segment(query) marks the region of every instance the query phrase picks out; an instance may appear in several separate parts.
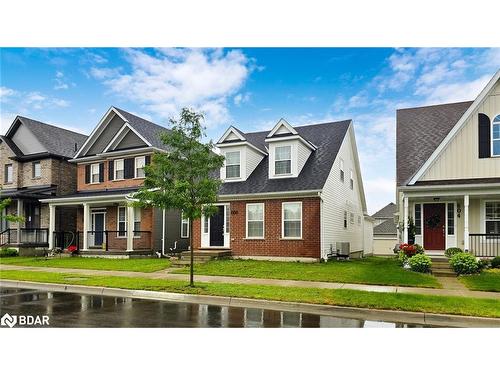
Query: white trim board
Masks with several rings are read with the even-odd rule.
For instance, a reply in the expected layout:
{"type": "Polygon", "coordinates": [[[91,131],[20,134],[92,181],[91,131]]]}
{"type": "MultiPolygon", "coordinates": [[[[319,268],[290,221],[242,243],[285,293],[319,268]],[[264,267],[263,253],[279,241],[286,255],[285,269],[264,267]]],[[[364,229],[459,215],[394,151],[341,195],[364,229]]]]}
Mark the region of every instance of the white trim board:
{"type": "Polygon", "coordinates": [[[437,158],[465,124],[468,119],[471,115],[480,105],[491,91],[496,83],[500,78],[500,68],[467,110],[440,144],[426,161],[408,182],[408,185],[414,185],[430,167],[437,158]]]}
{"type": "Polygon", "coordinates": [[[144,137],[127,122],[126,121],[123,125],[104,149],[102,153],[104,153],[108,152],[108,150],[114,151],[115,149],[130,131],[131,131],[137,135],[148,147],[152,147],[151,143],[147,141],[144,137]]]}
{"type": "Polygon", "coordinates": [[[239,139],[242,141],[246,141],[245,137],[240,133],[240,131],[233,126],[230,126],[221,137],[217,143],[221,143],[232,133],[239,139]]]}
{"type": "Polygon", "coordinates": [[[298,135],[298,133],[285,119],[281,118],[276,124],[266,137],[266,138],[270,138],[271,137],[278,131],[281,126],[285,127],[290,133],[294,135],[298,135]]]}

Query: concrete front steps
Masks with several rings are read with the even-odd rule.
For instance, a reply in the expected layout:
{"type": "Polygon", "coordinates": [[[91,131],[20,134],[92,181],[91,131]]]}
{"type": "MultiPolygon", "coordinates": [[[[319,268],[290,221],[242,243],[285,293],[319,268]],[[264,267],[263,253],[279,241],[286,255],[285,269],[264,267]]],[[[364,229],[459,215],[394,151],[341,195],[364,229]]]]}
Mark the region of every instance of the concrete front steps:
{"type": "MultiPolygon", "coordinates": [[[[209,261],[215,259],[230,258],[232,253],[231,250],[223,249],[200,249],[194,251],[194,255],[193,259],[194,263],[205,263],[209,261]]],[[[171,263],[173,267],[179,267],[188,266],[190,263],[190,251],[182,251],[179,258],[171,257],[171,263]]]]}
{"type": "Polygon", "coordinates": [[[448,260],[449,259],[444,256],[431,256],[432,262],[432,264],[431,271],[434,276],[455,277],[456,275],[455,273],[449,264],[448,260]]]}

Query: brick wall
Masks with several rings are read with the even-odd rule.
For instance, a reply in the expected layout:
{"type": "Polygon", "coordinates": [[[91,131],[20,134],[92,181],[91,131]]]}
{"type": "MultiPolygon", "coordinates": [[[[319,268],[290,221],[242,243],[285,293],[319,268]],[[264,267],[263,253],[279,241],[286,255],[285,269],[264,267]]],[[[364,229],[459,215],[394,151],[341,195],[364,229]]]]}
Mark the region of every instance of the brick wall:
{"type": "Polygon", "coordinates": [[[3,189],[14,189],[20,187],[20,182],[19,175],[22,174],[22,164],[8,158],[15,156],[11,149],[7,146],[5,142],[0,142],[0,186],[3,189]],[[5,164],[13,164],[13,178],[12,183],[5,183],[5,164]]]}
{"type": "MultiPolygon", "coordinates": [[[[231,249],[234,256],[256,256],[279,257],[303,257],[320,258],[320,198],[302,198],[300,199],[282,199],[242,201],[231,202],[230,232],[231,236],[231,249]],[[289,240],[281,238],[282,226],[281,222],[282,210],[282,202],[302,201],[302,240],[289,240]],[[246,239],[246,203],[261,203],[265,203],[265,240],[246,239]]],[[[200,220],[193,222],[193,237],[195,249],[200,248],[201,242],[200,220]]]]}

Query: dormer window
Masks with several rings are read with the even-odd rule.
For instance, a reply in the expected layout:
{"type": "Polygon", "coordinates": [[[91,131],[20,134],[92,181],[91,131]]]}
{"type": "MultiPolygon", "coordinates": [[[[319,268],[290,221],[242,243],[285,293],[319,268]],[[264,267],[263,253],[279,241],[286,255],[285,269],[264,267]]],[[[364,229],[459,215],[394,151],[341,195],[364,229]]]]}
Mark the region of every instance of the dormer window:
{"type": "Polygon", "coordinates": [[[239,178],[240,178],[241,174],[240,173],[240,151],[230,151],[232,152],[228,152],[225,154],[226,162],[226,179],[239,178]]]}
{"type": "Polygon", "coordinates": [[[492,155],[495,156],[500,156],[500,115],[497,115],[494,119],[492,125],[492,155]]]}
{"type": "Polygon", "coordinates": [[[291,174],[291,145],[285,146],[277,146],[275,149],[275,175],[291,174]]]}

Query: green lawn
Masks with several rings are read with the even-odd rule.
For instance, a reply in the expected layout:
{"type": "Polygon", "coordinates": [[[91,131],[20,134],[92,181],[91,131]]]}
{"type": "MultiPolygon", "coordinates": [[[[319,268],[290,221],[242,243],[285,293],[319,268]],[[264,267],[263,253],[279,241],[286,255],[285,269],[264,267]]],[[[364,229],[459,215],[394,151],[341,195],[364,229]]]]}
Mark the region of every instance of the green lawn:
{"type": "Polygon", "coordinates": [[[462,276],[458,279],[463,282],[469,289],[474,290],[500,292],[500,269],[484,270],[481,274],[473,275],[462,276]]]}
{"type": "Polygon", "coordinates": [[[500,300],[459,297],[432,296],[413,294],[368,292],[345,289],[333,290],[329,289],[286,287],[215,283],[198,283],[192,288],[182,281],[128,277],[83,276],[76,274],[61,274],[39,271],[13,271],[7,270],[1,272],[0,279],[34,281],[52,283],[110,287],[126,289],[136,289],[185,293],[203,295],[211,295],[308,303],[408,311],[491,317],[500,318],[500,300]]]}
{"type": "MultiPolygon", "coordinates": [[[[286,279],[297,280],[318,281],[383,285],[410,286],[437,288],[441,287],[436,278],[430,275],[413,272],[401,268],[393,258],[369,257],[364,259],[345,261],[332,261],[325,263],[310,263],[288,262],[245,260],[217,260],[195,266],[195,274],[208,275],[233,276],[259,278],[286,279]]],[[[177,273],[189,273],[189,268],[183,268],[172,272],[177,273]]]]}
{"type": "Polygon", "coordinates": [[[162,270],[170,267],[170,261],[166,259],[149,258],[127,259],[88,258],[78,257],[71,257],[51,258],[39,257],[35,258],[31,257],[10,257],[8,258],[0,258],[0,264],[25,266],[44,267],[72,268],[79,269],[108,270],[123,271],[152,272],[162,270]]]}

